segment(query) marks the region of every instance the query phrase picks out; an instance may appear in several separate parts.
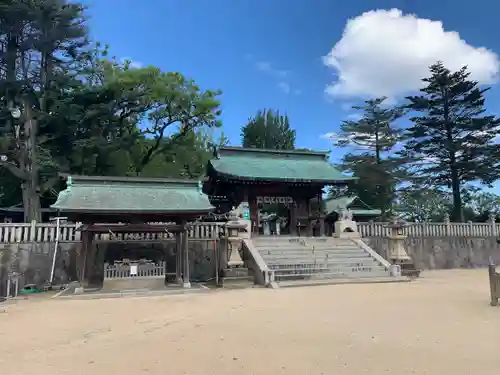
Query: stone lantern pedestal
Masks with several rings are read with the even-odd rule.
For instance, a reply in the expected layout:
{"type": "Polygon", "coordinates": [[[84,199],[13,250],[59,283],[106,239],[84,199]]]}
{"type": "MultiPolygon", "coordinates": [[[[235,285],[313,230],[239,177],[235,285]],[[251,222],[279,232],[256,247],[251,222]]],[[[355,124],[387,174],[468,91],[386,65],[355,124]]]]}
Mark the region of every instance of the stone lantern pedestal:
{"type": "Polygon", "coordinates": [[[225,236],[221,238],[220,245],[221,245],[220,252],[221,255],[220,260],[221,273],[220,286],[227,287],[244,287],[253,284],[253,277],[249,276],[248,268],[246,268],[240,250],[242,246],[242,242],[246,235],[245,230],[248,232],[249,228],[248,223],[237,220],[230,220],[226,225],[226,232],[225,236]]]}
{"type": "Polygon", "coordinates": [[[401,275],[411,277],[419,277],[421,271],[416,268],[413,261],[406,251],[405,246],[405,241],[407,237],[404,232],[404,229],[407,223],[395,219],[387,226],[390,230],[389,238],[388,260],[394,265],[399,265],[401,269],[401,275]]]}

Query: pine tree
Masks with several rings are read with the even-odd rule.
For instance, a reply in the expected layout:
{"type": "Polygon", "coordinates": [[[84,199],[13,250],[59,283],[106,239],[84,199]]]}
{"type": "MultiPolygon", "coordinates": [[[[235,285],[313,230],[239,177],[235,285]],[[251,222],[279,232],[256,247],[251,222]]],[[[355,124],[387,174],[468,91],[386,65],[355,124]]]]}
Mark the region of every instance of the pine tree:
{"type": "Polygon", "coordinates": [[[281,150],[294,149],[296,135],[295,131],[291,128],[288,116],[279,114],[279,111],[265,110],[259,112],[252,118],[248,122],[242,129],[241,134],[243,147],[249,147],[269,149],[279,149],[281,150]]]}
{"type": "Polygon", "coordinates": [[[354,151],[344,156],[342,163],[345,170],[354,174],[359,180],[350,190],[355,193],[368,204],[382,210],[384,217],[390,213],[397,183],[402,176],[402,166],[405,162],[401,158],[389,155],[401,139],[402,131],[393,125],[394,121],[403,116],[403,111],[399,108],[384,106],[385,97],[365,101],[363,106],[355,106],[352,108],[362,112],[361,118],[357,120],[347,120],[342,123],[340,132],[332,136],[336,147],[354,147],[354,151]]]}
{"type": "Polygon", "coordinates": [[[500,176],[500,147],[493,142],[500,129],[500,120],[494,116],[484,114],[485,93],[489,88],[480,88],[477,82],[469,79],[470,74],[466,66],[454,73],[447,69],[439,62],[429,67],[431,76],[422,80],[426,83],[420,95],[408,97],[409,102],[407,109],[421,114],[410,119],[414,123],[407,131],[408,140],[403,153],[414,160],[413,164],[424,181],[431,187],[451,187],[453,202],[452,220],[464,221],[461,189],[464,184],[471,181],[478,181],[489,184],[500,176]]]}

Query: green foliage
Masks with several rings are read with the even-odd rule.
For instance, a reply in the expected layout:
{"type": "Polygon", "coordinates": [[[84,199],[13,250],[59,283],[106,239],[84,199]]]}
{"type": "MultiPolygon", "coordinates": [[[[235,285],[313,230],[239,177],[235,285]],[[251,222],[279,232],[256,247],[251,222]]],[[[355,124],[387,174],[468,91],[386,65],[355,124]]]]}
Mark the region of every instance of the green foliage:
{"type": "Polygon", "coordinates": [[[241,134],[243,147],[254,148],[262,148],[284,150],[295,149],[296,132],[290,126],[288,116],[281,115],[276,111],[266,109],[257,113],[254,117],[249,119],[248,123],[242,128],[241,134]]]}
{"type": "Polygon", "coordinates": [[[372,100],[366,100],[363,106],[354,106],[353,109],[360,111],[361,115],[360,120],[348,120],[342,122],[340,131],[334,138],[336,147],[350,147],[354,151],[345,155],[342,161],[342,169],[355,175],[359,180],[349,186],[350,192],[355,194],[372,207],[381,209],[383,216],[390,216],[397,185],[406,175],[403,168],[404,159],[388,155],[402,138],[402,130],[394,126],[393,122],[403,115],[403,111],[399,108],[395,108],[384,105],[385,97],[372,100]]]}
{"type": "Polygon", "coordinates": [[[489,184],[500,176],[500,147],[493,142],[500,129],[500,120],[494,116],[484,115],[484,94],[488,89],[478,88],[478,83],[469,79],[469,73],[465,67],[456,72],[452,72],[444,67],[442,63],[438,62],[430,67],[431,76],[422,80],[426,83],[420,95],[408,97],[409,103],[406,107],[413,113],[421,113],[410,118],[413,124],[407,131],[408,142],[406,143],[404,155],[413,160],[413,166],[425,184],[434,188],[447,187],[452,189],[453,209],[452,216],[454,220],[464,220],[462,209],[463,203],[461,191],[464,184],[471,181],[479,181],[489,184]]]}
{"type": "Polygon", "coordinates": [[[39,195],[46,195],[53,200],[59,188],[58,172],[93,175],[139,175],[161,177],[200,177],[215,144],[227,142],[226,138],[215,139],[209,130],[220,127],[220,91],[201,90],[194,81],[177,72],[163,72],[155,67],[135,68],[129,61],[121,62],[109,56],[107,46],[89,44],[83,4],[63,0],[11,0],[0,4],[0,45],[4,58],[0,62],[0,93],[3,99],[0,103],[0,126],[3,134],[0,140],[2,195],[2,205],[17,205],[21,196],[19,187],[24,186],[22,197],[29,220],[39,217],[39,195]],[[11,116],[11,108],[19,108],[22,114],[19,120],[11,116]]]}
{"type": "Polygon", "coordinates": [[[442,222],[449,211],[451,201],[449,193],[440,190],[430,189],[404,189],[398,194],[398,198],[396,202],[396,211],[405,219],[412,222],[416,222],[433,221],[442,222]]]}
{"type": "MultiPolygon", "coordinates": [[[[443,221],[446,215],[450,215],[453,209],[453,200],[452,195],[449,191],[443,190],[424,188],[407,188],[400,191],[396,203],[396,209],[401,216],[410,221],[415,222],[431,221],[438,222],[443,221]]],[[[463,205],[464,218],[466,221],[485,222],[493,216],[498,220],[500,219],[500,196],[490,192],[482,191],[476,187],[470,186],[464,186],[461,193],[463,198],[464,206],[463,205]]]]}

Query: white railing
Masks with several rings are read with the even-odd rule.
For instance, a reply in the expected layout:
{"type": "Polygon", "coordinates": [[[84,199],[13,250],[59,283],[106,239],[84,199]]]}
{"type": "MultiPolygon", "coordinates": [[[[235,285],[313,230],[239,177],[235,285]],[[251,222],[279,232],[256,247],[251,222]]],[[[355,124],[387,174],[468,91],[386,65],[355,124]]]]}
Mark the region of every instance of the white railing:
{"type": "MultiPolygon", "coordinates": [[[[38,223],[34,221],[30,223],[0,223],[0,243],[35,243],[54,242],[56,239],[57,225],[52,223],[38,223]]],[[[162,240],[174,238],[175,234],[168,232],[160,233],[113,233],[95,234],[95,241],[125,240],[130,241],[149,241],[162,240]]],[[[189,229],[189,238],[196,239],[212,239],[216,238],[220,232],[225,230],[225,223],[219,222],[196,222],[189,229]]],[[[81,238],[81,233],[78,229],[80,225],[73,223],[60,224],[59,231],[59,242],[80,242],[81,238]]]]}
{"type": "MultiPolygon", "coordinates": [[[[491,222],[485,223],[444,223],[409,223],[404,229],[404,234],[410,237],[491,237],[500,236],[500,223],[491,222]]],[[[34,243],[55,242],[57,228],[55,223],[38,223],[34,221],[30,223],[0,223],[0,243],[34,243]]],[[[160,233],[112,233],[96,234],[95,241],[123,240],[132,241],[158,241],[173,238],[175,234],[167,232],[160,233]]],[[[225,232],[225,222],[195,222],[189,229],[189,238],[196,239],[216,239],[221,232],[225,232]]],[[[382,222],[358,222],[358,229],[363,237],[384,237],[390,235],[390,229],[386,226],[390,223],[382,222]]],[[[60,224],[60,230],[59,242],[80,242],[82,233],[78,230],[79,224],[69,223],[60,224]]]]}
{"type": "MultiPolygon", "coordinates": [[[[434,223],[427,222],[423,223],[408,223],[403,229],[404,234],[410,237],[494,237],[500,235],[500,223],[490,222],[484,223],[454,223],[450,222],[434,223]]],[[[390,235],[390,229],[387,222],[361,222],[357,223],[360,234],[364,237],[385,237],[390,235]]]]}
{"type": "Polygon", "coordinates": [[[105,263],[104,268],[104,278],[107,279],[139,278],[149,277],[153,277],[153,278],[165,276],[165,263],[166,262],[162,261],[157,263],[135,264],[136,271],[133,275],[131,272],[131,265],[118,263],[119,264],[111,264],[105,263]]]}

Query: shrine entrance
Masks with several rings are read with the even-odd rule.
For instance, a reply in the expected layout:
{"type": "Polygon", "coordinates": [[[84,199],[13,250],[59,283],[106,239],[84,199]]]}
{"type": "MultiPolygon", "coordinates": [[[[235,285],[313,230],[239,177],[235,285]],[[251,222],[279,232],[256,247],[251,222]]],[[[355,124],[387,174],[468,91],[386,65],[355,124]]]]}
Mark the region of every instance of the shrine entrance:
{"type": "Polygon", "coordinates": [[[290,227],[292,207],[295,203],[292,197],[256,196],[259,224],[258,233],[261,235],[285,235],[291,233],[290,227]]]}
{"type": "Polygon", "coordinates": [[[214,152],[214,158],[209,161],[207,168],[207,179],[203,187],[204,192],[210,196],[212,204],[219,207],[241,207],[242,218],[251,221],[252,235],[264,235],[321,236],[325,234],[325,213],[323,202],[324,187],[328,185],[346,186],[348,182],[357,178],[343,175],[328,162],[329,154],[324,152],[287,150],[273,150],[233,147],[222,147],[214,152]]]}

